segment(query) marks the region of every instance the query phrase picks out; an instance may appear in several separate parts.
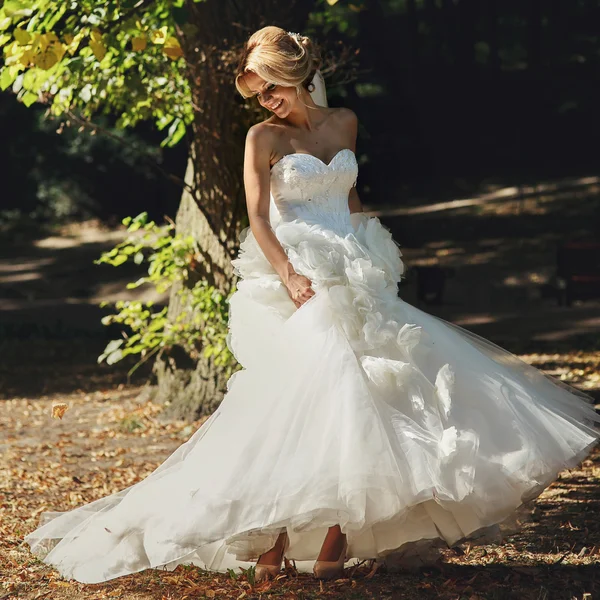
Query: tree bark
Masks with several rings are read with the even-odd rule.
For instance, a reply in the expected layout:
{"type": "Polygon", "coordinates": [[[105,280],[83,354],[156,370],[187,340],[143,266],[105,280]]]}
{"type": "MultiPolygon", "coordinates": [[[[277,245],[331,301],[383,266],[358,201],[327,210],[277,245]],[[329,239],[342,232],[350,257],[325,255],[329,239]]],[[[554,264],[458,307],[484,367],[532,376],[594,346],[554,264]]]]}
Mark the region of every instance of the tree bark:
{"type": "MultiPolygon", "coordinates": [[[[184,235],[192,235],[198,244],[199,252],[196,279],[188,282],[191,286],[203,277],[226,297],[231,290],[235,280],[231,261],[237,251],[240,230],[247,224],[243,188],[243,150],[246,131],[260,113],[250,110],[238,94],[234,84],[235,70],[243,44],[252,32],[267,24],[304,23],[312,2],[283,3],[278,0],[255,0],[251,3],[234,0],[208,0],[199,3],[188,0],[186,7],[189,17],[178,33],[187,64],[195,115],[185,181],[194,192],[184,191],[176,218],[176,231],[184,235]]],[[[157,378],[156,400],[169,404],[164,416],[187,419],[194,419],[212,412],[220,402],[226,390],[227,377],[223,368],[215,366],[211,359],[202,358],[195,364],[178,349],[174,349],[155,361],[154,372],[157,378]]],[[[188,310],[178,293],[182,286],[176,284],[171,291],[168,316],[172,321],[188,310]]]]}

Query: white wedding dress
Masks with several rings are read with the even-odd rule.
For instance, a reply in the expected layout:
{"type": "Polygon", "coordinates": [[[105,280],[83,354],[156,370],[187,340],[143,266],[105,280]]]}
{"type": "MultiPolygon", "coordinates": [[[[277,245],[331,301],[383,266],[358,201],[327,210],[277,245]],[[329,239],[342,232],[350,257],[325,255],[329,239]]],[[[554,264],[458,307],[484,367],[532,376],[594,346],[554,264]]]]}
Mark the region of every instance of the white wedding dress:
{"type": "Polygon", "coordinates": [[[152,567],[170,569],[189,562],[218,572],[250,566],[287,529],[291,542],[286,554],[302,572],[311,570],[329,526],[339,524],[348,537],[347,560],[402,556],[410,547],[433,548],[487,535],[512,520],[523,503],[538,496],[564,468],[576,466],[599,441],[599,419],[588,396],[549,377],[489,341],[416,308],[397,297],[397,286],[404,269],[399,248],[377,218],[360,217],[355,229],[348,208],[348,194],[359,172],[354,152],[344,148],[327,164],[312,155],[296,153],[285,156],[271,169],[271,224],[296,271],[310,278],[315,295],[297,310],[248,227],[242,234],[240,253],[233,263],[240,280],[231,301],[229,345],[243,368],[231,377],[224,401],[205,423],[145,480],[114,494],[67,512],[43,512],[41,526],[25,537],[33,552],[67,577],[92,584],[152,567]]]}

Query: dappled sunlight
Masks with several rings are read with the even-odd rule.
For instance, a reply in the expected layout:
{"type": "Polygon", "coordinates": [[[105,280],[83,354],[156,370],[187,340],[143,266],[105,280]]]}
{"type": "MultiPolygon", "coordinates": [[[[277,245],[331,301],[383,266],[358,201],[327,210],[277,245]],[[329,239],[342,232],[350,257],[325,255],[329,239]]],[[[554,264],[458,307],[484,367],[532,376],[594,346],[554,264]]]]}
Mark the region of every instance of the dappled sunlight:
{"type": "Polygon", "coordinates": [[[9,275],[0,275],[0,285],[5,284],[14,283],[18,283],[26,281],[31,281],[36,280],[41,278],[41,274],[38,272],[22,272],[18,273],[13,273],[9,275]]]}
{"type": "Polygon", "coordinates": [[[519,286],[523,286],[531,284],[535,284],[536,285],[546,283],[550,280],[550,276],[548,273],[544,273],[537,271],[533,272],[529,271],[530,272],[524,272],[518,275],[509,275],[503,280],[503,284],[510,287],[519,286]]]}
{"type": "Polygon", "coordinates": [[[543,182],[532,185],[510,186],[502,187],[489,192],[483,192],[479,195],[472,197],[428,204],[421,204],[417,206],[400,206],[394,205],[386,206],[380,205],[368,209],[369,215],[381,217],[427,214],[475,207],[479,208],[482,215],[487,210],[495,214],[499,209],[493,206],[499,204],[504,210],[513,209],[511,201],[521,204],[528,198],[534,201],[528,205],[530,210],[538,211],[540,202],[560,201],[575,194],[579,196],[596,195],[600,194],[600,177],[594,176],[587,176],[577,178],[565,178],[557,181],[543,182]]]}
{"type": "Polygon", "coordinates": [[[408,267],[408,277],[400,287],[400,297],[411,303],[417,303],[418,277],[411,273],[411,268],[432,267],[441,269],[445,273],[442,305],[422,305],[423,309],[467,328],[513,350],[557,344],[575,351],[582,340],[597,339],[591,342],[597,352],[600,343],[599,300],[576,301],[570,308],[558,307],[559,291],[557,277],[557,246],[563,239],[592,239],[596,235],[600,210],[600,187],[597,177],[583,177],[531,185],[519,196],[504,196],[497,189],[492,196],[483,196],[470,204],[435,203],[436,210],[401,214],[383,211],[381,218],[401,245],[404,260],[408,267]]]}
{"type": "MultiPolygon", "coordinates": [[[[118,269],[104,265],[95,265],[94,261],[104,252],[126,238],[127,232],[123,226],[111,230],[96,219],[60,227],[57,234],[34,240],[28,246],[5,246],[0,264],[0,307],[5,311],[27,310],[30,320],[51,319],[48,314],[35,315],[36,307],[41,311],[49,307],[60,307],[66,304],[87,304],[96,307],[103,301],[114,302],[121,299],[160,303],[168,301],[168,294],[158,294],[153,286],[144,286],[134,289],[127,289],[126,285],[144,273],[144,267],[132,264],[123,265],[118,269]]],[[[88,324],[88,328],[102,331],[99,314],[97,322],[88,324]]]]}

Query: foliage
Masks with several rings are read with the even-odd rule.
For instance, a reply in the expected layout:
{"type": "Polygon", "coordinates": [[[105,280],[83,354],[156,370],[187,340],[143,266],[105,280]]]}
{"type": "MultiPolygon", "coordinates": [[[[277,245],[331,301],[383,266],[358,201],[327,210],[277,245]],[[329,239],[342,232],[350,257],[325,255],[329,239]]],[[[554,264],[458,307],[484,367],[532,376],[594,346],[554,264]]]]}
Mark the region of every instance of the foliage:
{"type": "Polygon", "coordinates": [[[190,92],[183,56],[177,34],[191,33],[183,0],[91,0],[60,2],[48,0],[6,0],[0,10],[0,45],[3,49],[4,63],[0,69],[0,87],[3,91],[11,86],[21,102],[28,106],[38,101],[49,104],[53,115],[65,115],[77,109],[86,119],[100,111],[119,115],[118,127],[132,126],[141,120],[152,119],[160,129],[169,128],[163,145],[173,146],[182,138],[193,114],[190,92]]]}
{"type": "Polygon", "coordinates": [[[129,289],[146,284],[154,285],[158,292],[164,293],[178,280],[185,284],[176,292],[182,296],[182,306],[189,306],[189,311],[183,311],[174,320],[169,318],[167,306],[158,311],[153,311],[153,302],[145,303],[138,301],[119,301],[115,303],[116,313],[102,318],[103,324],[108,325],[116,323],[127,327],[129,333],[123,332],[123,337],[109,342],[97,362],[106,360],[107,364],[114,364],[129,355],[139,354],[142,358],[132,369],[130,373],[151,357],[175,346],[182,347],[193,360],[197,360],[202,356],[225,370],[227,377],[233,373],[234,359],[227,345],[228,301],[235,287],[226,298],[220,291],[202,279],[191,285],[198,258],[198,247],[192,236],[185,237],[174,233],[174,223],[159,226],[153,221],[147,221],[147,213],[142,213],[134,218],[128,217],[122,221],[130,236],[94,262],[118,266],[132,259],[137,264],[148,262],[148,275],[128,284],[129,289]]]}

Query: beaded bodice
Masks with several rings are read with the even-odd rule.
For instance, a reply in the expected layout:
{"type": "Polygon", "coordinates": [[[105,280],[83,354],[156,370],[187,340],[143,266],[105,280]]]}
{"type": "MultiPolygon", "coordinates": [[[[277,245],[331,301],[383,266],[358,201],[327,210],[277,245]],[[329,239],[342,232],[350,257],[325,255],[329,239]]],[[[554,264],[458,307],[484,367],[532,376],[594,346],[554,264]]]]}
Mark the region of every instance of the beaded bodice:
{"type": "Polygon", "coordinates": [[[271,196],[282,221],[302,220],[310,224],[317,224],[342,234],[353,231],[350,219],[348,197],[351,187],[356,184],[358,166],[354,152],[349,149],[341,149],[328,164],[313,155],[305,153],[295,153],[284,156],[271,168],[271,196]]]}

